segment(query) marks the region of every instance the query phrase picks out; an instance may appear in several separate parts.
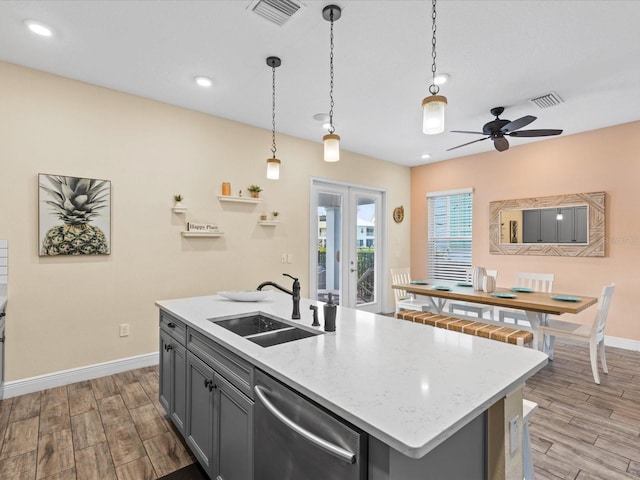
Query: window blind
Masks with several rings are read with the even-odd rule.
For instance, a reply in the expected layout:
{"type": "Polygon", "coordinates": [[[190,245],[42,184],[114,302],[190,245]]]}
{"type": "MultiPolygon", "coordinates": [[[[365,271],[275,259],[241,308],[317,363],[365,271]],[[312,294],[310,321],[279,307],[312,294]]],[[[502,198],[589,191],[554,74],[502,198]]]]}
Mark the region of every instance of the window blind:
{"type": "Polygon", "coordinates": [[[462,281],[466,280],[466,272],[472,265],[472,193],[468,190],[444,192],[440,194],[428,194],[428,270],[429,278],[434,279],[462,281]]]}

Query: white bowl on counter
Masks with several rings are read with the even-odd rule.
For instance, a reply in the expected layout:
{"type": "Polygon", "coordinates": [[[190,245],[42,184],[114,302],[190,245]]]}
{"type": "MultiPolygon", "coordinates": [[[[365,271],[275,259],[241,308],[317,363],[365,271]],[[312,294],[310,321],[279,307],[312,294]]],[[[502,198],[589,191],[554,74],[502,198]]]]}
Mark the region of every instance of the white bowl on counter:
{"type": "Polygon", "coordinates": [[[230,300],[244,302],[256,302],[264,300],[270,295],[271,291],[247,290],[235,290],[233,291],[223,291],[216,293],[219,295],[230,300]]]}

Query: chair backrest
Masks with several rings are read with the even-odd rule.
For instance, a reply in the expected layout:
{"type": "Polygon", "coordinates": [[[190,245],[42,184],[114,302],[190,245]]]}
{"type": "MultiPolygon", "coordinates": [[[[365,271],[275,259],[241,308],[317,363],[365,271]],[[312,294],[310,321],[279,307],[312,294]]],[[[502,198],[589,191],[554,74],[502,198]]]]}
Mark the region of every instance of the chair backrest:
{"type": "Polygon", "coordinates": [[[604,334],[609,308],[614,290],[615,284],[611,284],[603,287],[599,302],[599,307],[594,322],[592,332],[598,342],[604,338],[604,334]]]}
{"type": "MultiPolygon", "coordinates": [[[[410,270],[409,266],[404,268],[400,268],[390,269],[392,284],[407,284],[411,282],[410,270]]],[[[407,294],[405,290],[393,289],[396,302],[405,298],[406,298],[407,294]]]]}
{"type": "Polygon", "coordinates": [[[515,277],[516,287],[521,287],[530,288],[535,291],[551,293],[555,276],[553,273],[541,273],[521,272],[517,272],[515,277]]]}

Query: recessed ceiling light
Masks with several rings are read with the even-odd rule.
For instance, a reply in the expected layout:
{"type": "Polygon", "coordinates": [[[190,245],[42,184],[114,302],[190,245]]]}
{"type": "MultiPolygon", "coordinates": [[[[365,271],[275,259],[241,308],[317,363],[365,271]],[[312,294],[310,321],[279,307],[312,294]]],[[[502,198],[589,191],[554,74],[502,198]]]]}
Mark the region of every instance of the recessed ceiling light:
{"type": "Polygon", "coordinates": [[[330,118],[329,114],[323,113],[318,113],[313,115],[313,119],[319,122],[322,122],[322,127],[323,129],[327,129],[331,126],[330,123],[330,118]]]}
{"type": "Polygon", "coordinates": [[[436,85],[441,85],[447,82],[449,78],[449,74],[445,73],[439,73],[435,75],[434,81],[436,85]]]}
{"type": "Polygon", "coordinates": [[[48,26],[40,22],[35,21],[31,20],[25,20],[24,23],[27,28],[32,32],[38,35],[47,37],[51,37],[53,34],[53,30],[48,26]]]}
{"type": "Polygon", "coordinates": [[[431,158],[431,155],[427,153],[423,154],[421,156],[422,159],[427,159],[431,158]]]}
{"type": "Polygon", "coordinates": [[[195,82],[200,86],[205,87],[211,87],[213,83],[211,79],[209,77],[203,76],[198,76],[194,77],[195,82]]]}

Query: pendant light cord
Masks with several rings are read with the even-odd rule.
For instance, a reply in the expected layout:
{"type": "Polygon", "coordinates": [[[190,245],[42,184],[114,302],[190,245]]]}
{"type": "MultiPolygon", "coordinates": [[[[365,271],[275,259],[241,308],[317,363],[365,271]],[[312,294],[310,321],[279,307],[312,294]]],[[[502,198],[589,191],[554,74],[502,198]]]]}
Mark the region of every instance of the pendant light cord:
{"type": "Polygon", "coordinates": [[[273,158],[276,158],[276,151],[275,128],[275,120],[276,98],[276,88],[275,84],[276,80],[276,72],[275,74],[276,69],[275,64],[272,64],[272,145],[271,149],[273,158]]]}
{"type": "Polygon", "coordinates": [[[327,131],[331,134],[335,133],[335,128],[333,122],[333,116],[334,100],[333,96],[334,80],[334,68],[333,64],[334,54],[334,16],[333,9],[331,9],[330,14],[330,109],[329,113],[330,121],[330,125],[327,131]]]}
{"type": "Polygon", "coordinates": [[[436,70],[436,0],[432,0],[432,39],[431,43],[432,47],[432,64],[431,68],[432,74],[432,83],[429,87],[429,92],[435,96],[439,91],[439,86],[437,86],[435,82],[436,70]]]}

